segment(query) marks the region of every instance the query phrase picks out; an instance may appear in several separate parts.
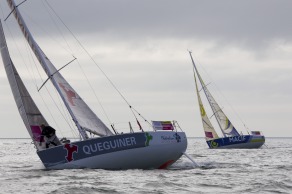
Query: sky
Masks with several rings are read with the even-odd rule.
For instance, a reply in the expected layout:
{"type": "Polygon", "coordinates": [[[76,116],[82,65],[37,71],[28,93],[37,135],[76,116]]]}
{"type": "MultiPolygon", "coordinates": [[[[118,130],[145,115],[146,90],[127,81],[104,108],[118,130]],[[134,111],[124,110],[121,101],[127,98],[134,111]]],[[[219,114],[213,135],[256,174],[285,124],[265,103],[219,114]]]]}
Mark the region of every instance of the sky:
{"type": "MultiPolygon", "coordinates": [[[[188,51],[192,51],[194,59],[203,78],[208,85],[209,89],[236,128],[246,134],[246,130],[261,130],[266,137],[292,137],[292,54],[292,34],[291,13],[292,2],[287,0],[258,0],[234,1],[226,0],[216,1],[206,0],[202,1],[192,0],[138,0],[85,0],[81,1],[59,0],[28,0],[19,8],[37,42],[58,69],[76,57],[78,62],[74,61],[61,72],[79,94],[105,123],[115,123],[115,126],[123,128],[135,120],[123,98],[118,94],[97,67],[101,68],[126,100],[147,120],[176,120],[189,137],[204,137],[195,88],[192,65],[188,51]],[[86,52],[90,53],[96,64],[91,61],[86,52]],[[87,50],[85,51],[80,47],[79,42],[87,50]],[[99,102],[107,113],[104,114],[99,102]],[[65,29],[63,22],[70,30],[65,29]]],[[[36,91],[46,78],[43,72],[38,78],[39,65],[33,57],[12,15],[4,23],[3,19],[10,13],[6,1],[0,0],[0,15],[2,20],[11,57],[37,104],[51,125],[57,129],[67,127],[59,113],[52,113],[61,107],[61,103],[54,108],[55,104],[50,98],[46,90],[36,91]]],[[[3,66],[0,64],[0,115],[2,128],[0,138],[29,137],[17,110],[3,66]]],[[[217,131],[221,135],[218,126],[214,125],[217,131]]],[[[207,112],[210,118],[213,113],[207,112]]],[[[53,96],[55,91],[51,89],[53,96]]]]}

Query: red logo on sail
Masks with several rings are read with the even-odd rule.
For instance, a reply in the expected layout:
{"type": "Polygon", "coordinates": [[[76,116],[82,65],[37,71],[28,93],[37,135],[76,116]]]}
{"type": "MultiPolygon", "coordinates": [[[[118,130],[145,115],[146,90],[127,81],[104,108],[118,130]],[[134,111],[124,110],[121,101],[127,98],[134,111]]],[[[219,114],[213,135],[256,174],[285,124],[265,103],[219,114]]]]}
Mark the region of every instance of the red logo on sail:
{"type": "Polygon", "coordinates": [[[69,102],[72,106],[76,106],[75,105],[73,101],[73,98],[77,98],[77,97],[76,93],[64,86],[63,84],[59,83],[60,87],[64,90],[67,96],[67,98],[69,102]]]}
{"type": "Polygon", "coordinates": [[[65,157],[68,162],[70,162],[74,160],[73,155],[74,152],[78,153],[78,146],[71,144],[65,144],[64,147],[65,150],[66,148],[67,152],[67,156],[65,157]]]}

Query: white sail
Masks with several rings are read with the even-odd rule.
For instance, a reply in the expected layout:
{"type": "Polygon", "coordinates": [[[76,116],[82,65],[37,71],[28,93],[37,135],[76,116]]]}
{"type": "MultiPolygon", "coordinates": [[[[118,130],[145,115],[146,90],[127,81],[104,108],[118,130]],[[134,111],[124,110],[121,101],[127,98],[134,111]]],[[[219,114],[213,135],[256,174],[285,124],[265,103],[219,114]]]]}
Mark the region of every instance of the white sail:
{"type": "Polygon", "coordinates": [[[196,67],[192,57],[191,52],[190,53],[190,54],[194,68],[196,72],[203,89],[206,96],[210,105],[214,115],[219,125],[224,136],[228,135],[229,136],[238,136],[239,134],[232,124],[228,118],[219,106],[209,91],[202,79],[196,67]]]}
{"type": "Polygon", "coordinates": [[[1,54],[3,62],[8,79],[15,101],[20,114],[29,134],[33,141],[38,151],[42,148],[39,145],[41,131],[40,126],[42,124],[47,124],[45,119],[37,107],[24,85],[11,59],[9,54],[1,21],[0,22],[0,40],[1,54]]]}
{"type": "Polygon", "coordinates": [[[207,115],[201,99],[198,88],[197,81],[195,74],[194,72],[195,86],[196,84],[196,91],[198,99],[198,104],[199,102],[201,116],[204,130],[205,134],[205,138],[207,141],[219,138],[217,133],[216,132],[209,119],[207,115]]]}
{"type": "Polygon", "coordinates": [[[108,136],[113,134],[99,118],[95,114],[81,98],[77,93],[57,70],[35,41],[27,27],[20,13],[13,0],[7,0],[8,3],[15,16],[22,31],[29,44],[44,70],[52,82],[54,86],[60,95],[69,112],[77,126],[80,133],[83,139],[87,139],[87,135],[84,130],[92,132],[100,136],[108,136]]]}

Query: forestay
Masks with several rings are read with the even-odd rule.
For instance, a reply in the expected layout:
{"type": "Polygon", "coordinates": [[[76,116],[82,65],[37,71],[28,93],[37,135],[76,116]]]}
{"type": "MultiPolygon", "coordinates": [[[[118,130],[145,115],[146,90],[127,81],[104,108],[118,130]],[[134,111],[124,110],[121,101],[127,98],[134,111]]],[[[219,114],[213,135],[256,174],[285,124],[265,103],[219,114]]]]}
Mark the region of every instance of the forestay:
{"type": "Polygon", "coordinates": [[[77,93],[63,77],[57,70],[35,41],[27,27],[20,13],[13,0],[7,0],[10,7],[13,11],[17,21],[24,35],[33,51],[43,68],[49,78],[60,95],[64,103],[77,126],[80,133],[84,140],[87,136],[84,130],[90,131],[100,136],[107,136],[113,134],[99,118],[95,114],[82,99],[77,93]]]}
{"type": "Polygon", "coordinates": [[[219,138],[217,133],[216,132],[209,119],[207,115],[200,96],[197,83],[197,80],[194,72],[195,86],[196,84],[196,91],[198,99],[198,104],[199,102],[201,116],[204,130],[205,134],[205,137],[207,141],[219,138]]]}
{"type": "Polygon", "coordinates": [[[222,110],[217,103],[209,91],[202,79],[196,67],[192,57],[191,52],[190,54],[192,61],[194,67],[198,77],[203,89],[206,96],[217,121],[225,137],[227,135],[231,136],[235,136],[239,135],[239,134],[222,110]]]}

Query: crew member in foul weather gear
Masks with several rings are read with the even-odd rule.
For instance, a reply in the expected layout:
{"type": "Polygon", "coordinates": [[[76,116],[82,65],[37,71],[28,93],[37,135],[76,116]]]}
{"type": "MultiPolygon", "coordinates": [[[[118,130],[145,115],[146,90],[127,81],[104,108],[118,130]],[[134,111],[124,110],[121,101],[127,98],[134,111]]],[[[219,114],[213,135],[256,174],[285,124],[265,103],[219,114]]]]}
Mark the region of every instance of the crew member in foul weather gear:
{"type": "Polygon", "coordinates": [[[48,149],[51,144],[55,146],[60,145],[61,145],[61,143],[56,135],[56,130],[50,126],[45,126],[47,125],[43,124],[41,126],[42,131],[40,140],[40,144],[39,145],[41,146],[44,139],[45,141],[46,145],[46,149],[47,147],[48,149]]]}

